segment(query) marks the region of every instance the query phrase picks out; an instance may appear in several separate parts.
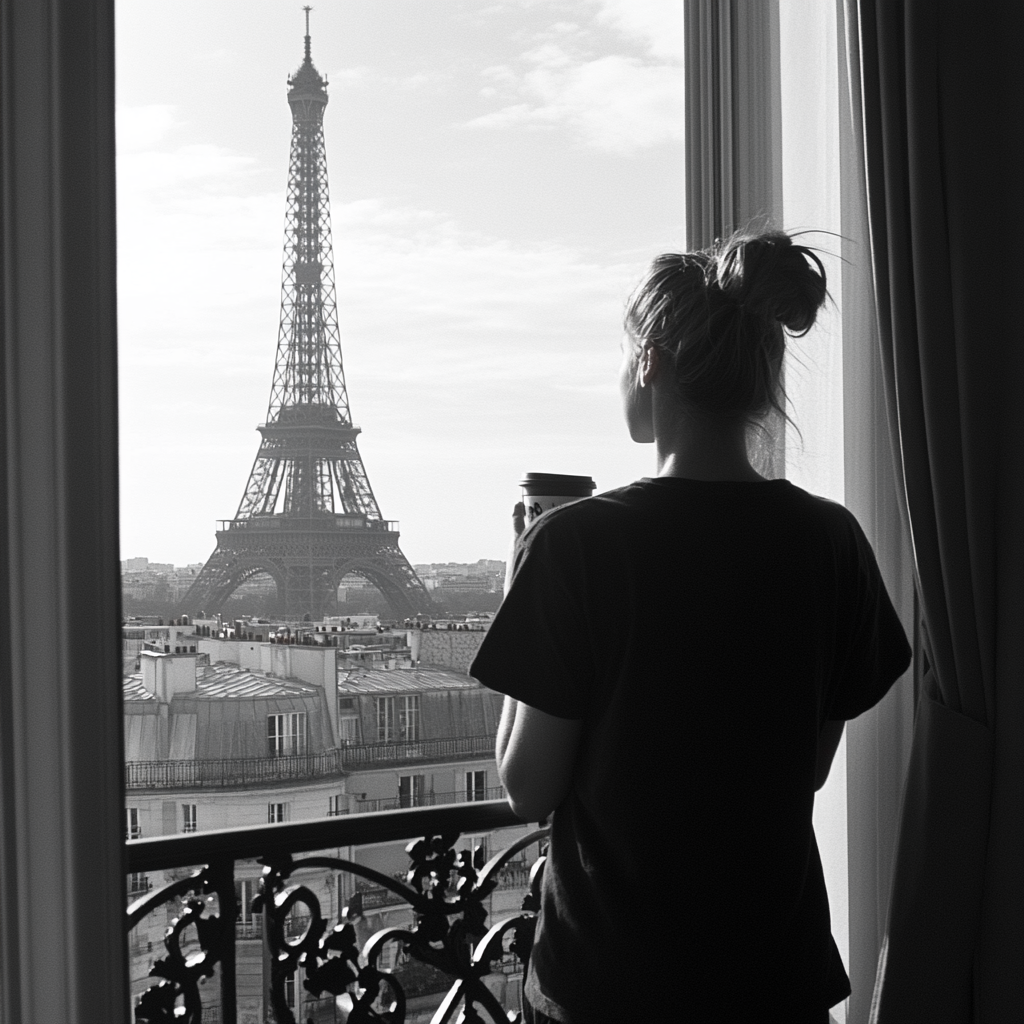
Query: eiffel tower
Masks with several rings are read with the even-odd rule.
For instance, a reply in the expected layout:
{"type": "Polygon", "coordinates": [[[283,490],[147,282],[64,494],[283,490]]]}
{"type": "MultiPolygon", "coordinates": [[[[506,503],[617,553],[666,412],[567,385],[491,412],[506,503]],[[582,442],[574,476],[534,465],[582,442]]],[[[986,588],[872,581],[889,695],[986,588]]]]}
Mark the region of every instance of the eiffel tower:
{"type": "Polygon", "coordinates": [[[285,617],[320,619],[344,576],[355,573],[373,584],[385,598],[393,615],[401,618],[429,608],[432,601],[399,546],[398,523],[383,520],[356,443],[360,428],[353,425],[344,376],[336,307],[323,115],[327,102],[326,81],[312,65],[308,10],[306,6],[305,57],[300,69],[288,79],[288,98],[293,120],[290,157],[280,320],[274,375],[266,422],[257,428],[263,438],[235,518],[220,523],[216,548],[182,601],[183,612],[215,614],[238,586],[257,575],[269,574],[276,581],[279,610],[285,617]]]}

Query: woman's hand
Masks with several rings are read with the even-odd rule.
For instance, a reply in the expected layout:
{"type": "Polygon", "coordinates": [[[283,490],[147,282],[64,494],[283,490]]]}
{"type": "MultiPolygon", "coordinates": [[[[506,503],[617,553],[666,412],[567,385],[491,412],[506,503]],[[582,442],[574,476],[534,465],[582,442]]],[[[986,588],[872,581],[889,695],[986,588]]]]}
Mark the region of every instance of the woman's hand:
{"type": "Polygon", "coordinates": [[[516,556],[518,552],[521,540],[525,527],[525,517],[526,511],[524,503],[520,501],[514,507],[512,516],[513,534],[506,563],[506,570],[503,594],[507,595],[512,581],[516,556]]]}

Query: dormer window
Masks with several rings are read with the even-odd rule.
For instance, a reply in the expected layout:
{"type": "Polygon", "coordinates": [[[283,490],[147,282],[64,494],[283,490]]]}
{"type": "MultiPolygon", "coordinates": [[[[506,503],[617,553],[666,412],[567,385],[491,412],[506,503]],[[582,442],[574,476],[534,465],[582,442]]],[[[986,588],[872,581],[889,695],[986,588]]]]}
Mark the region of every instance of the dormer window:
{"type": "Polygon", "coordinates": [[[267,719],[268,756],[274,758],[279,757],[304,755],[307,751],[307,716],[305,712],[286,713],[269,715],[267,719]]]}

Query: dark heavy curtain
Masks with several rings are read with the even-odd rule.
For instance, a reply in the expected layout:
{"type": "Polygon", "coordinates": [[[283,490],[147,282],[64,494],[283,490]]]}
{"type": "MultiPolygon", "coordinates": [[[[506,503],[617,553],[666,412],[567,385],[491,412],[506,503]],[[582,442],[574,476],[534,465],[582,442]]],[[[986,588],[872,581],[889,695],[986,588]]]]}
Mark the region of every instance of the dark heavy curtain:
{"type": "Polygon", "coordinates": [[[1024,5],[1018,1],[974,4],[949,0],[846,0],[848,57],[860,70],[868,212],[886,406],[903,507],[913,542],[926,659],[901,818],[886,937],[880,957],[872,1017],[878,1024],[956,1021],[998,1024],[1019,1018],[1024,1004],[1024,311],[1024,60],[1024,5]]]}

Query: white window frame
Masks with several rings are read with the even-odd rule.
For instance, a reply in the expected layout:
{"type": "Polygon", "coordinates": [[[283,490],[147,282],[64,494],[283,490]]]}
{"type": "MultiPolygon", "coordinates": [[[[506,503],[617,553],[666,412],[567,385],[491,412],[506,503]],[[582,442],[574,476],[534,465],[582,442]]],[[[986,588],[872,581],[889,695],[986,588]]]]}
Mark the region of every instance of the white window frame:
{"type": "Polygon", "coordinates": [[[415,741],[420,740],[420,695],[404,695],[401,699],[398,711],[398,735],[402,740],[415,741]]]}
{"type": "Polygon", "coordinates": [[[401,808],[424,806],[426,802],[427,783],[425,774],[399,775],[399,785],[398,790],[399,804],[401,808]]]}
{"type": "Polygon", "coordinates": [[[329,796],[328,816],[339,816],[348,813],[347,794],[334,794],[329,796]]]}
{"type": "Polygon", "coordinates": [[[150,888],[147,872],[133,872],[128,874],[127,879],[127,892],[130,894],[139,894],[147,892],[150,888]]]}
{"type": "Polygon", "coordinates": [[[198,805],[195,803],[181,803],[182,817],[182,833],[194,833],[198,831],[198,805]]]}
{"type": "Polygon", "coordinates": [[[268,824],[283,823],[290,820],[290,805],[288,802],[276,801],[268,802],[267,809],[267,818],[268,824]]]}
{"type": "Polygon", "coordinates": [[[379,696],[375,700],[377,727],[377,742],[393,742],[396,738],[395,696],[379,696]]]}
{"type": "Polygon", "coordinates": [[[307,752],[307,712],[284,712],[267,715],[268,757],[275,758],[293,756],[304,756],[307,752]]]}
{"type": "Polygon", "coordinates": [[[142,838],[142,831],[140,823],[140,812],[138,807],[125,807],[126,819],[126,840],[134,840],[142,838]]]}
{"type": "Polygon", "coordinates": [[[490,847],[491,833],[481,833],[479,834],[469,834],[461,836],[457,842],[456,847],[456,851],[471,851],[478,847],[483,851],[482,861],[485,865],[491,854],[490,847]]]}
{"type": "Polygon", "coordinates": [[[487,788],[488,774],[485,768],[481,770],[469,770],[465,772],[465,797],[467,802],[473,802],[487,799],[487,788]],[[478,784],[482,778],[482,785],[478,784]]]}
{"type": "Polygon", "coordinates": [[[244,928],[251,929],[257,927],[257,922],[261,921],[262,914],[251,911],[251,903],[258,891],[259,879],[255,878],[245,878],[241,879],[235,878],[236,899],[238,910],[237,924],[244,928]]]}
{"type": "Polygon", "coordinates": [[[357,714],[346,713],[339,716],[339,744],[343,746],[358,745],[362,743],[361,720],[357,714]]]}
{"type": "Polygon", "coordinates": [[[418,741],[421,737],[421,728],[420,715],[421,711],[420,696],[415,694],[396,696],[392,695],[376,697],[377,738],[379,742],[418,741]]]}

